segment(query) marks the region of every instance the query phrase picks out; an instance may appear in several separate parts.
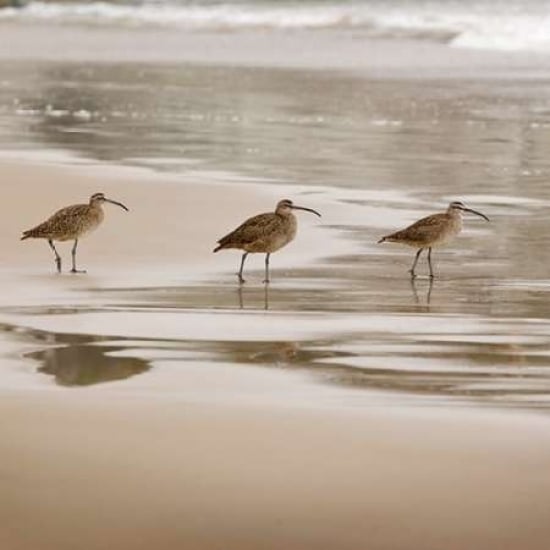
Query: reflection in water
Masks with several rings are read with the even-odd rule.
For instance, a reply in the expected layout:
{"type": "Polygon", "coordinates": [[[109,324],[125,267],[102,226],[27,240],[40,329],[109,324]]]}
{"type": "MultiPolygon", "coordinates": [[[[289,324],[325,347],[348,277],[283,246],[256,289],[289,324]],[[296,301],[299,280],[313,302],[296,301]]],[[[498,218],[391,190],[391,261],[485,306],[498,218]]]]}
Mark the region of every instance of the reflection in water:
{"type": "Polygon", "coordinates": [[[415,303],[419,305],[423,305],[418,293],[418,287],[427,287],[424,303],[426,307],[426,311],[430,311],[430,308],[431,296],[434,283],[434,278],[428,278],[427,286],[419,282],[418,278],[411,277],[410,280],[412,290],[415,303]]]}
{"type": "Polygon", "coordinates": [[[264,345],[264,349],[258,351],[251,354],[250,359],[259,363],[269,363],[273,365],[282,365],[284,366],[295,363],[306,363],[319,358],[320,356],[305,352],[302,347],[298,342],[275,342],[277,343],[264,345]]]}
{"type": "MultiPolygon", "coordinates": [[[[460,398],[455,404],[474,399],[478,402],[497,403],[502,406],[550,407],[550,345],[547,338],[546,324],[535,323],[531,328],[522,326],[521,322],[493,323],[472,318],[468,327],[456,324],[458,317],[416,310],[408,314],[393,316],[395,323],[387,322],[392,316],[376,314],[373,322],[349,333],[338,333],[312,338],[262,340],[185,340],[132,339],[126,346],[124,338],[109,342],[106,338],[52,333],[3,324],[0,329],[26,341],[44,343],[43,349],[25,355],[41,363],[38,372],[54,376],[56,383],[65,386],[78,386],[121,380],[147,371],[156,360],[184,368],[187,361],[229,364],[239,368],[245,365],[298,369],[317,375],[323,380],[354,388],[405,393],[408,399],[420,399],[424,403],[449,403],[449,397],[460,398]]],[[[248,314],[244,311],[234,313],[240,320],[248,314]]],[[[214,309],[211,314],[213,325],[218,314],[214,309]]],[[[242,322],[257,322],[257,316],[252,312],[253,318],[242,322]]],[[[293,324],[292,315],[284,321],[293,324]]],[[[141,308],[143,316],[150,310],[141,308]]],[[[156,317],[159,310],[152,308],[156,317]]]]}
{"type": "MultiPolygon", "coordinates": [[[[258,302],[257,297],[259,293],[257,289],[252,289],[248,291],[248,292],[244,290],[244,285],[240,284],[237,289],[239,302],[239,309],[258,309],[258,302]],[[249,305],[247,308],[245,305],[245,300],[244,295],[248,293],[249,305]]],[[[263,299],[263,303],[262,305],[263,309],[267,311],[269,308],[269,284],[264,283],[262,291],[263,299]]]]}
{"type": "Polygon", "coordinates": [[[54,376],[56,383],[65,386],[82,386],[114,381],[124,379],[145,372],[150,369],[149,363],[140,358],[111,356],[110,353],[125,349],[120,347],[75,344],[62,347],[49,348],[39,351],[30,353],[26,356],[39,361],[43,364],[38,368],[39,372],[54,376]]]}
{"type": "MultiPolygon", "coordinates": [[[[526,299],[531,292],[529,287],[512,300],[505,288],[502,294],[491,287],[489,281],[473,277],[431,280],[402,277],[397,279],[364,277],[364,269],[350,269],[345,272],[348,278],[332,288],[271,287],[268,291],[268,308],[291,327],[296,323],[297,333],[303,333],[304,321],[335,318],[333,330],[323,337],[296,340],[250,341],[218,341],[214,335],[210,340],[173,342],[177,348],[208,355],[209,360],[239,365],[249,364],[307,370],[328,381],[355,388],[396,392],[432,403],[449,403],[448,398],[461,398],[454,403],[472,400],[508,406],[550,407],[550,343],[547,336],[550,330],[546,317],[539,317],[543,310],[526,299]],[[342,319],[356,319],[358,329],[345,333],[336,321],[340,315],[342,319]],[[437,300],[433,299],[436,285],[437,300]]],[[[265,289],[258,286],[224,287],[198,285],[191,288],[125,290],[139,311],[164,311],[168,304],[178,307],[184,317],[198,308],[203,316],[205,308],[210,309],[214,325],[218,309],[233,310],[236,305],[229,300],[237,291],[240,323],[259,323],[254,311],[262,308],[265,289]]],[[[322,279],[330,269],[325,266],[301,271],[309,279],[322,279]]],[[[360,263],[374,269],[380,268],[372,258],[370,263],[360,263]]],[[[112,292],[115,300],[120,297],[120,291],[106,291],[105,298],[112,292]]],[[[291,270],[287,282],[292,281],[291,270]]]]}
{"type": "MultiPolygon", "coordinates": [[[[150,362],[143,359],[131,357],[117,357],[110,354],[127,349],[124,345],[110,346],[105,343],[106,338],[101,336],[87,336],[76,334],[63,334],[5,324],[0,324],[0,332],[9,333],[19,340],[27,342],[46,344],[42,349],[25,354],[25,357],[38,361],[42,364],[37,370],[42,373],[52,375],[57,383],[64,386],[80,386],[125,379],[145,372],[151,368],[150,362]]],[[[27,310],[28,314],[49,312],[54,315],[52,308],[46,308],[40,312],[31,309],[27,310]]],[[[67,314],[68,309],[59,308],[59,313],[67,314]]]]}

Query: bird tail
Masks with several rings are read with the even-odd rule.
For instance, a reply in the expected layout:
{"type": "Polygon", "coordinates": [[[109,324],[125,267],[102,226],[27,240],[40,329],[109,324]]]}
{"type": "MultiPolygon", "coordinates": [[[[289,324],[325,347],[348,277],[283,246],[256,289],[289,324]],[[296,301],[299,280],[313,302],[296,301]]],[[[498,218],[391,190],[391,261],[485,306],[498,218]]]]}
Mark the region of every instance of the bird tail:
{"type": "Polygon", "coordinates": [[[217,252],[223,249],[230,248],[232,248],[233,243],[231,238],[233,234],[229,234],[222,238],[217,241],[217,245],[213,252],[217,252]]]}
{"type": "Polygon", "coordinates": [[[26,230],[28,231],[24,231],[22,235],[20,240],[24,240],[33,237],[32,230],[26,230]]]}
{"type": "Polygon", "coordinates": [[[381,238],[377,241],[378,244],[381,243],[385,242],[387,238],[387,236],[385,236],[381,238]]]}

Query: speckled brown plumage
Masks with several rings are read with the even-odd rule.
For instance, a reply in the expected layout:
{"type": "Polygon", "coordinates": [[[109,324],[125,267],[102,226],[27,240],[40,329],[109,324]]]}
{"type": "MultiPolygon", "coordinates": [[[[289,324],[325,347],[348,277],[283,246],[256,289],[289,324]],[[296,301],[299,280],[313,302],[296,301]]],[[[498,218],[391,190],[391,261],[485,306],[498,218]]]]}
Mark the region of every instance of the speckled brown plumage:
{"type": "Polygon", "coordinates": [[[294,205],[288,198],[278,202],[275,212],[270,212],[257,215],[248,219],[233,231],[218,240],[218,245],[213,252],[217,252],[224,249],[239,249],[244,251],[238,276],[240,283],[244,282],[242,275],[245,260],[248,253],[266,253],[266,271],[265,282],[269,282],[269,258],[270,254],[279,250],[294,239],[297,231],[297,220],[291,210],[296,209],[309,211],[321,216],[316,210],[294,205]]]}
{"type": "Polygon", "coordinates": [[[74,245],[72,251],[72,273],[83,272],[76,269],[76,251],[78,243],[78,239],[98,227],[104,219],[104,213],[102,207],[103,202],[109,202],[127,210],[126,206],[116,201],[106,198],[103,193],[96,193],[91,196],[88,204],[77,204],[60,209],[42,223],[28,230],[24,231],[21,240],[32,238],[46,239],[55,256],[57,271],[61,273],[61,259],[54,245],[54,241],[61,241],[74,240],[74,245]]]}
{"type": "Polygon", "coordinates": [[[389,241],[390,242],[399,242],[410,246],[423,248],[424,247],[435,246],[442,243],[456,235],[462,230],[462,220],[460,216],[453,216],[445,212],[431,215],[421,219],[404,229],[383,237],[379,242],[389,241]]]}
{"type": "Polygon", "coordinates": [[[256,215],[247,220],[236,229],[225,236],[218,241],[219,245],[214,251],[216,252],[223,249],[235,248],[254,253],[269,253],[274,252],[293,240],[296,234],[297,226],[297,221],[295,216],[291,213],[284,215],[274,212],[256,215]]]}
{"type": "Polygon", "coordinates": [[[62,241],[73,240],[94,229],[103,221],[104,215],[103,210],[99,204],[77,204],[60,209],[44,222],[31,229],[27,230],[23,232],[22,240],[29,238],[39,238],[50,239],[54,241],[62,241]]]}
{"type": "Polygon", "coordinates": [[[451,203],[445,212],[434,214],[421,219],[402,230],[392,233],[381,238],[378,242],[394,242],[404,244],[419,249],[416,255],[410,271],[412,278],[416,276],[415,271],[416,265],[421,254],[424,249],[428,248],[428,262],[430,273],[430,278],[434,277],[431,259],[432,248],[443,245],[448,241],[457,236],[461,231],[463,226],[462,217],[462,211],[470,212],[489,220],[485,215],[481,213],[466,207],[463,203],[456,201],[451,203]]]}

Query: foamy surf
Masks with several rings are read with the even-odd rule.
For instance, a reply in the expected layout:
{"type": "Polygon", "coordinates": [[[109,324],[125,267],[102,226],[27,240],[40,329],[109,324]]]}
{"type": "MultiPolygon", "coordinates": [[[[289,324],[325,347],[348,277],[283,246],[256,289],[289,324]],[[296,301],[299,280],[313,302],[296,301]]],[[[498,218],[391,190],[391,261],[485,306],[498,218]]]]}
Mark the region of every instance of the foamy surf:
{"type": "Polygon", "coordinates": [[[216,2],[209,0],[189,2],[181,0],[150,0],[141,2],[114,3],[106,2],[28,2],[21,8],[0,9],[0,20],[36,21],[63,24],[73,24],[125,26],[157,26],[207,32],[253,30],[347,29],[361,31],[362,36],[375,38],[424,40],[448,44],[452,47],[512,51],[550,51],[550,2],[545,0],[540,2],[516,0],[504,2],[486,0],[408,2],[400,0],[389,3],[379,0],[350,0],[342,2],[305,1],[281,2],[275,0],[265,1],[216,2]]]}

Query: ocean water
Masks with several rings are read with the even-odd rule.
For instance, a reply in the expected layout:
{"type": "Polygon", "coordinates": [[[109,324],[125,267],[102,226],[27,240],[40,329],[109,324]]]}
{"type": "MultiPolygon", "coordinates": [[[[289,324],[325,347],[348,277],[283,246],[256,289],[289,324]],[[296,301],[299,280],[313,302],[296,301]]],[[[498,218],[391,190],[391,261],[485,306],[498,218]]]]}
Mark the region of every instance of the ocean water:
{"type": "Polygon", "coordinates": [[[0,87],[0,150],[55,151],[95,162],[130,165],[180,173],[202,170],[228,172],[253,181],[355,189],[400,187],[437,196],[452,194],[459,181],[461,194],[477,193],[480,185],[487,192],[521,196],[527,183],[534,193],[549,199],[546,183],[550,169],[547,148],[550,141],[550,84],[544,81],[507,82],[370,80],[362,77],[331,72],[164,65],[29,62],[3,65],[0,87]]]}
{"type": "MultiPolygon", "coordinates": [[[[39,363],[38,369],[64,386],[120,381],[164,364],[165,355],[152,344],[150,330],[167,311],[178,315],[178,326],[195,326],[200,318],[216,331],[196,340],[192,335],[172,341],[180,356],[209,353],[215,362],[312,370],[341,385],[396,394],[398,400],[420,397],[421,402],[477,402],[548,409],[550,402],[550,276],[550,186],[550,81],[539,71],[492,77],[484,71],[481,77],[431,78],[383,77],[349,71],[235,66],[220,64],[40,60],[4,58],[0,65],[0,153],[29,159],[49,156],[86,163],[136,166],[172,173],[201,185],[219,181],[273,186],[286,196],[308,200],[310,194],[331,205],[323,210],[322,231],[346,245],[336,253],[326,251],[316,264],[300,263],[290,269],[275,261],[275,283],[269,291],[254,283],[239,291],[231,273],[213,273],[213,277],[189,286],[95,290],[108,315],[130,315],[143,330],[126,334],[128,342],[118,345],[99,319],[91,335],[72,334],[74,317],[87,312],[68,312],[68,324],[60,327],[49,303],[44,326],[34,325],[36,310],[19,312],[26,317],[0,327],[0,334],[24,338],[38,352],[28,356],[39,363]],[[450,248],[436,254],[436,282],[427,281],[423,262],[419,280],[411,283],[406,272],[412,260],[411,251],[375,243],[381,235],[443,207],[456,198],[487,214],[492,221],[468,219],[465,232],[450,248]],[[219,323],[248,317],[252,327],[267,308],[285,329],[260,342],[246,334],[231,343],[218,336],[219,323]],[[139,361],[123,361],[115,368],[111,354],[126,351],[139,361]],[[324,329],[302,338],[299,331],[317,320],[324,329]],[[128,295],[135,303],[121,314],[118,309],[128,295]],[[57,352],[47,347],[42,342],[60,344],[57,352]],[[97,353],[97,341],[101,341],[105,352],[97,353]]],[[[402,2],[271,2],[28,3],[25,8],[0,10],[0,38],[3,26],[23,27],[39,20],[49,36],[61,25],[85,26],[102,40],[101,25],[123,30],[171,26],[232,36],[241,30],[262,29],[276,45],[280,34],[338,27],[359,40],[364,36],[403,37],[471,47],[475,37],[491,37],[491,48],[511,47],[515,32],[517,49],[543,48],[534,29],[544,23],[544,3],[402,2]],[[510,26],[499,24],[498,17],[508,18],[510,26]]],[[[252,281],[261,280],[261,262],[250,265],[252,281]]],[[[128,32],[136,45],[146,32],[128,32]]]]}
{"type": "Polygon", "coordinates": [[[451,47],[517,51],[550,51],[550,0],[345,0],[340,2],[316,0],[283,1],[273,0],[232,0],[226,1],[204,0],[144,0],[115,2],[54,2],[32,1],[24,2],[22,8],[8,8],[0,11],[0,20],[45,21],[60,24],[86,24],[127,26],[169,26],[193,31],[228,32],[250,29],[298,31],[302,29],[349,29],[370,37],[399,38],[433,41],[447,44],[451,47]]]}
{"type": "Polygon", "coordinates": [[[548,409],[550,402],[550,276],[550,186],[550,84],[547,80],[377,79],[342,72],[170,64],[27,62],[3,63],[0,84],[0,151],[36,155],[57,153],[84,163],[141,166],[182,176],[182,184],[238,181],[252,186],[268,184],[308,206],[310,196],[326,201],[322,224],[302,230],[318,230],[346,245],[335,253],[324,248],[319,262],[285,267],[278,258],[274,262],[274,285],[268,290],[260,286],[262,259],[250,259],[250,284],[239,290],[233,273],[216,273],[197,284],[154,288],[99,289],[95,292],[113,326],[122,327],[129,315],[139,330],[123,334],[117,327],[116,342],[93,311],[46,307],[43,324],[35,324],[36,309],[23,308],[0,332],[19,335],[37,351],[46,349],[42,342],[55,343],[59,350],[30,354],[40,372],[64,385],[122,381],[166,365],[164,352],[153,340],[152,327],[160,327],[159,343],[173,337],[174,365],[186,366],[181,357],[191,354],[238,366],[245,364],[307,370],[338,384],[426,404],[479,402],[504,406],[548,409]],[[406,272],[414,256],[411,250],[375,243],[381,235],[441,208],[457,197],[491,217],[491,223],[468,217],[464,234],[434,258],[438,278],[430,284],[422,261],[419,280],[411,283],[406,272]],[[255,338],[249,328],[230,342],[219,327],[243,320],[263,328],[258,318],[277,323],[269,337],[255,338]],[[184,338],[164,333],[162,315],[178,315],[177,327],[207,326],[211,331],[198,338],[187,330],[184,338]],[[80,323],[91,314],[92,335],[73,334],[75,317],[80,323]],[[140,358],[113,366],[112,352],[140,358]],[[121,313],[120,303],[133,303],[121,313]],[[104,350],[97,354],[98,337],[104,350]]]}

